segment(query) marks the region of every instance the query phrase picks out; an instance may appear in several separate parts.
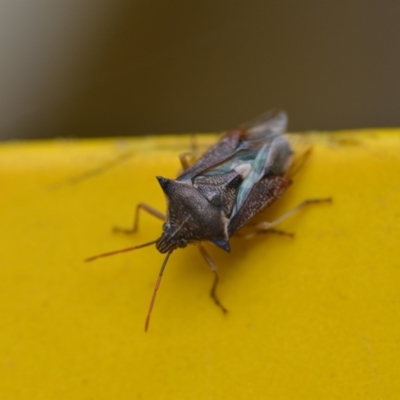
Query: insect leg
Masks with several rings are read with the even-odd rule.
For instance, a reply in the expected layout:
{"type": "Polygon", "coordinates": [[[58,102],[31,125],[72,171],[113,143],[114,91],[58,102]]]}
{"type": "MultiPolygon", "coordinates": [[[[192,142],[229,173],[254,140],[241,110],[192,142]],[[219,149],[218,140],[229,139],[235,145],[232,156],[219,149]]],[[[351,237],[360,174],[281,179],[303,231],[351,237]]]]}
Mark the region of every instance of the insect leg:
{"type": "Polygon", "coordinates": [[[213,284],[211,288],[210,294],[212,298],[218,307],[220,307],[225,314],[228,311],[221,303],[216,293],[216,289],[219,281],[219,277],[218,270],[216,266],[209,255],[201,244],[199,244],[199,249],[201,254],[210,267],[212,271],[214,274],[214,280],[213,284]]]}
{"type": "Polygon", "coordinates": [[[185,171],[190,167],[190,163],[188,159],[189,156],[192,157],[192,153],[188,152],[186,152],[181,154],[180,153],[179,157],[183,172],[184,171],[185,171]]]}
{"type": "Polygon", "coordinates": [[[272,228],[267,231],[263,230],[260,230],[255,232],[256,234],[261,233],[270,233],[282,236],[285,236],[293,238],[294,237],[294,233],[288,232],[282,230],[274,229],[272,228]]]}
{"type": "Polygon", "coordinates": [[[166,220],[166,216],[162,213],[154,208],[144,203],[139,203],[136,207],[135,215],[133,221],[132,228],[128,229],[126,228],[114,227],[114,232],[119,232],[127,234],[131,234],[136,232],[138,228],[139,218],[139,210],[143,210],[156,217],[160,219],[165,221],[166,220]]]}
{"type": "Polygon", "coordinates": [[[293,238],[294,234],[292,233],[272,228],[267,230],[265,229],[258,229],[253,225],[245,225],[251,229],[253,228],[253,230],[249,232],[245,233],[239,232],[235,233],[235,236],[238,237],[242,238],[249,239],[253,237],[258,234],[270,234],[270,233],[293,238]]]}
{"type": "Polygon", "coordinates": [[[290,210],[275,220],[270,222],[263,222],[255,224],[254,227],[257,230],[269,230],[293,215],[306,206],[312,204],[314,204],[326,202],[330,202],[333,200],[330,198],[326,198],[324,199],[307,199],[291,210],[290,210]]]}
{"type": "Polygon", "coordinates": [[[311,154],[312,149],[310,148],[309,148],[305,151],[298,157],[294,160],[292,165],[290,168],[288,173],[286,177],[289,179],[293,179],[293,178],[304,166],[307,162],[311,154]]]}
{"type": "Polygon", "coordinates": [[[198,147],[196,139],[196,134],[192,133],[190,136],[190,151],[180,154],[179,157],[183,172],[184,171],[186,171],[194,162],[196,158],[196,154],[198,153],[198,147]]]}

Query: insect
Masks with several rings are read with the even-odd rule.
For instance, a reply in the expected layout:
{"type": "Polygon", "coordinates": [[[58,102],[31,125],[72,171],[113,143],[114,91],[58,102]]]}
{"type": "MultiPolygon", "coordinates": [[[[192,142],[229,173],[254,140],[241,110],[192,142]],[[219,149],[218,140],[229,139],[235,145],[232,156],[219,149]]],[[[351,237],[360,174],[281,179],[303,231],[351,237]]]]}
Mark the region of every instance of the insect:
{"type": "MultiPolygon", "coordinates": [[[[145,331],[148,330],[151,315],[156,297],[167,262],[173,251],[179,248],[184,248],[189,244],[197,244],[202,255],[215,275],[210,294],[215,303],[225,314],[227,311],[218,298],[216,291],[219,280],[218,269],[201,243],[210,242],[228,252],[230,251],[229,239],[241,228],[249,222],[254,216],[277,200],[285,191],[291,183],[288,174],[293,158],[293,151],[289,142],[282,134],[287,128],[287,116],[285,112],[273,109],[250,122],[230,131],[190,167],[185,158],[181,157],[184,170],[175,180],[162,177],[156,177],[165,195],[167,204],[167,216],[143,203],[137,205],[133,229],[121,230],[128,233],[136,232],[138,225],[139,210],[144,210],[165,221],[162,227],[162,234],[158,239],[139,245],[90,257],[85,261],[92,261],[96,259],[149,246],[154,244],[159,252],[166,254],[156,282],[145,322],[145,331]]],[[[256,232],[269,230],[307,204],[331,200],[329,199],[308,199],[273,222],[261,222],[253,226],[256,232]]]]}

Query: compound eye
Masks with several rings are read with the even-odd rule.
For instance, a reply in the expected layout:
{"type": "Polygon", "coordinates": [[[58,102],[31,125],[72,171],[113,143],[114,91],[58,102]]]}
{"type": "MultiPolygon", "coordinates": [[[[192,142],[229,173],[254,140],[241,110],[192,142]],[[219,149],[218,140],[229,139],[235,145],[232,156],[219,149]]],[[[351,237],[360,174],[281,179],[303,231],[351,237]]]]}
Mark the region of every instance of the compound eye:
{"type": "Polygon", "coordinates": [[[166,222],[168,223],[164,223],[162,227],[162,229],[164,232],[168,232],[166,231],[170,230],[171,226],[170,223],[166,222]]]}
{"type": "Polygon", "coordinates": [[[185,248],[187,245],[187,241],[184,239],[179,239],[177,243],[178,247],[181,248],[185,248]]]}

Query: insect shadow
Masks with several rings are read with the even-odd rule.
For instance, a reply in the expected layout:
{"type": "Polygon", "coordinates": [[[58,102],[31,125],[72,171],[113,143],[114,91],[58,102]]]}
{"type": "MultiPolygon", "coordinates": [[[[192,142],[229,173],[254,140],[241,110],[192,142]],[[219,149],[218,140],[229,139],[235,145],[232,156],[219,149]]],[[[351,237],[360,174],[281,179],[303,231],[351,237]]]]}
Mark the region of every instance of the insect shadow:
{"type": "Polygon", "coordinates": [[[284,193],[291,183],[291,177],[301,166],[307,157],[307,152],[299,163],[293,162],[293,151],[289,141],[283,134],[287,125],[287,114],[279,110],[272,110],[229,132],[207,151],[191,166],[187,159],[187,154],[180,157],[183,170],[175,180],[158,176],[157,179],[166,197],[167,209],[166,215],[145,203],[138,203],[131,229],[114,228],[115,231],[130,234],[138,230],[140,212],[145,211],[164,222],[161,235],[158,239],[138,245],[89,257],[85,261],[92,261],[97,259],[146,247],[154,244],[159,252],[166,254],[157,278],[145,322],[145,331],[149,329],[150,318],[164,271],[170,256],[174,250],[185,247],[189,244],[196,244],[202,256],[213,272],[214,278],[210,294],[216,305],[226,314],[227,310],[217,296],[219,276],[217,267],[204,247],[202,242],[210,242],[228,252],[230,251],[230,238],[234,235],[249,236],[267,232],[287,234],[273,228],[306,206],[312,204],[331,201],[331,198],[319,199],[307,199],[275,220],[248,224],[253,217],[276,201],[284,193]],[[251,231],[245,235],[237,232],[246,225],[251,231]]]}

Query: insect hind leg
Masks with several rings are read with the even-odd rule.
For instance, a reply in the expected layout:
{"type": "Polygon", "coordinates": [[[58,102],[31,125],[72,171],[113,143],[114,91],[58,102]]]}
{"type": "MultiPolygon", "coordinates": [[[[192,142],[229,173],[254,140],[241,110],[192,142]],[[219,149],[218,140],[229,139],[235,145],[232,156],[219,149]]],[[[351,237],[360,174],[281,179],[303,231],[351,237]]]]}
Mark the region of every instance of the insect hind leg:
{"type": "Polygon", "coordinates": [[[268,231],[288,218],[292,216],[299,211],[305,207],[311,204],[315,204],[328,202],[332,202],[332,198],[324,198],[322,199],[308,199],[304,201],[294,208],[290,210],[275,220],[270,222],[261,222],[254,225],[255,230],[262,231],[268,231]]]}
{"type": "Polygon", "coordinates": [[[216,291],[219,281],[219,277],[218,270],[216,266],[209,255],[206,251],[203,246],[199,244],[199,249],[201,254],[211,269],[214,274],[214,279],[213,284],[211,288],[210,295],[214,301],[217,306],[220,307],[223,312],[223,313],[227,313],[228,311],[222,304],[219,299],[216,293],[216,291]]]}
{"type": "Polygon", "coordinates": [[[147,212],[151,215],[164,221],[166,220],[166,216],[162,213],[156,209],[151,206],[150,206],[145,203],[139,203],[136,207],[133,223],[131,228],[126,228],[114,227],[113,231],[116,232],[127,234],[131,234],[135,233],[138,229],[139,219],[139,210],[143,210],[147,212]]]}
{"type": "Polygon", "coordinates": [[[235,233],[235,237],[237,237],[247,239],[253,238],[255,236],[259,234],[274,234],[282,236],[284,236],[292,238],[294,237],[294,233],[288,232],[285,231],[272,228],[268,229],[260,229],[256,227],[253,225],[246,225],[246,227],[250,228],[250,231],[245,233],[243,232],[238,231],[240,232],[235,233]]]}

